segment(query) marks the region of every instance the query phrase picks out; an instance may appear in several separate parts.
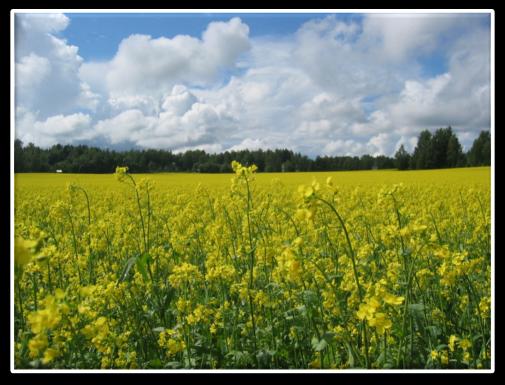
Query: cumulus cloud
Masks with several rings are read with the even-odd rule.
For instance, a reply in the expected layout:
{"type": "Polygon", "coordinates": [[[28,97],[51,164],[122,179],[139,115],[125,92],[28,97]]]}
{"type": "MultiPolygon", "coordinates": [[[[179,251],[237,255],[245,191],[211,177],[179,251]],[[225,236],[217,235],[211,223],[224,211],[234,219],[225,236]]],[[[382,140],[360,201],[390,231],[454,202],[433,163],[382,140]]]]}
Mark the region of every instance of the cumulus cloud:
{"type": "MultiPolygon", "coordinates": [[[[240,54],[248,50],[250,46],[248,35],[250,29],[238,18],[233,18],[227,22],[211,22],[203,33],[201,39],[186,35],[178,35],[172,38],[161,37],[157,39],[147,35],[132,35],[122,40],[116,54],[107,67],[106,81],[109,92],[112,97],[144,94],[161,96],[160,94],[169,90],[177,83],[185,83],[195,85],[207,85],[216,78],[220,70],[233,66],[240,54]]],[[[97,70],[105,69],[97,65],[97,70]]],[[[93,68],[87,68],[88,74],[93,68]]]]}
{"type": "Polygon", "coordinates": [[[81,108],[92,110],[96,107],[99,98],[97,94],[93,93],[87,84],[79,78],[78,72],[83,60],[78,54],[78,47],[68,44],[66,40],[56,35],[68,27],[69,21],[67,16],[60,14],[17,14],[16,19],[16,45],[15,56],[16,104],[36,113],[40,118],[44,119],[57,114],[67,114],[72,113],[81,108]]]}
{"type": "Polygon", "coordinates": [[[228,150],[229,151],[254,150],[264,149],[269,149],[271,148],[268,142],[262,139],[254,138],[247,138],[240,142],[240,143],[230,147],[228,150]]]}
{"type": "Polygon", "coordinates": [[[124,38],[110,60],[85,62],[78,54],[78,48],[68,44],[63,37],[70,20],[65,15],[22,15],[16,19],[16,127],[18,138],[47,146],[59,140],[72,141],[91,139],[106,146],[117,145],[170,149],[177,152],[189,149],[203,149],[210,152],[229,150],[267,148],[287,148],[313,156],[321,154],[334,155],[393,154],[402,143],[412,151],[419,131],[451,125],[468,148],[479,131],[490,127],[489,28],[484,17],[467,15],[375,15],[343,20],[335,16],[315,18],[300,26],[296,33],[282,36],[249,36],[249,27],[237,17],[209,24],[199,37],[180,34],[169,38],[135,34],[124,38]],[[434,73],[425,70],[433,57],[444,64],[434,73]]]}
{"type": "Polygon", "coordinates": [[[163,148],[177,151],[183,148],[211,148],[217,151],[216,140],[221,129],[226,129],[228,119],[224,116],[211,105],[201,101],[184,86],[175,84],[170,94],[163,101],[161,111],[156,114],[148,115],[139,109],[128,109],[113,117],[98,121],[94,128],[97,135],[104,137],[112,144],[119,144],[130,143],[140,147],[153,148],[163,148]]]}
{"type": "Polygon", "coordinates": [[[373,51],[383,59],[396,61],[408,59],[411,55],[418,56],[428,53],[436,49],[440,40],[447,34],[454,34],[463,25],[465,18],[455,14],[450,15],[446,14],[424,14],[420,13],[415,15],[395,14],[370,14],[364,19],[363,26],[363,32],[360,43],[373,51]]]}
{"type": "Polygon", "coordinates": [[[68,115],[55,115],[41,121],[37,120],[37,116],[22,107],[18,107],[16,113],[17,126],[16,124],[17,137],[25,143],[33,142],[43,147],[47,147],[58,143],[65,144],[69,144],[78,141],[91,139],[95,136],[90,127],[92,119],[90,115],[81,113],[77,113],[68,115]]]}

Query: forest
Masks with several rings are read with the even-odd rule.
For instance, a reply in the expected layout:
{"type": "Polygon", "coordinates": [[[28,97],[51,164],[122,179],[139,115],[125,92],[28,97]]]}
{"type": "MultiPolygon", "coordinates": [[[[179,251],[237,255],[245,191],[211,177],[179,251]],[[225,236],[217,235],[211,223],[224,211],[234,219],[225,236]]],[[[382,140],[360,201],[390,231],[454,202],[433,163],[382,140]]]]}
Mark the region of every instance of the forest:
{"type": "Polygon", "coordinates": [[[65,145],[57,144],[45,149],[31,143],[24,145],[21,140],[16,139],[14,148],[15,172],[54,172],[58,170],[68,173],[112,173],[117,166],[128,166],[130,171],[134,173],[177,172],[218,173],[232,173],[230,164],[234,160],[246,165],[256,164],[259,172],[298,172],[385,169],[430,169],[481,166],[489,166],[491,162],[491,137],[489,131],[482,131],[466,154],[451,127],[437,129],[433,134],[428,130],[422,131],[418,137],[418,141],[413,153],[409,153],[402,144],[394,157],[365,155],[359,156],[318,156],[313,159],[305,155],[288,149],[231,151],[213,154],[200,150],[191,150],[180,153],[164,150],[151,149],[119,151],[83,145],[65,145]]]}

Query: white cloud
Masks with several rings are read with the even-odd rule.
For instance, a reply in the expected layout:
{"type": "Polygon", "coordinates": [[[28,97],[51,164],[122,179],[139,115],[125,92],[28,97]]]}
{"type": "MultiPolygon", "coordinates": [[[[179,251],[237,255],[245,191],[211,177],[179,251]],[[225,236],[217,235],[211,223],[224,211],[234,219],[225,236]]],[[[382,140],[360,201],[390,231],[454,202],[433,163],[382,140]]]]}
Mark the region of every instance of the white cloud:
{"type": "Polygon", "coordinates": [[[270,148],[269,144],[265,140],[256,138],[255,139],[251,138],[247,138],[240,142],[240,143],[229,148],[228,151],[254,150],[264,149],[268,149],[270,148]]]}
{"type": "Polygon", "coordinates": [[[166,97],[162,105],[163,110],[171,114],[176,115],[181,115],[188,111],[193,105],[193,104],[197,102],[197,98],[187,90],[187,88],[181,85],[177,85],[173,87],[171,94],[166,97]]]}
{"type": "Polygon", "coordinates": [[[176,84],[181,83],[207,85],[216,78],[220,70],[233,66],[239,55],[248,50],[250,45],[248,36],[249,28],[238,18],[233,18],[227,22],[214,22],[210,23],[200,39],[186,35],[178,35],[172,38],[161,37],[157,39],[147,35],[132,35],[124,39],[120,44],[116,54],[109,64],[106,73],[106,81],[109,93],[114,97],[143,94],[154,95],[159,98],[176,84]]]}
{"type": "Polygon", "coordinates": [[[338,139],[337,140],[331,141],[326,144],[323,149],[322,154],[332,156],[337,155],[342,156],[344,155],[349,156],[358,154],[363,153],[369,153],[367,145],[351,139],[344,140],[338,139]]]}
{"type": "Polygon", "coordinates": [[[227,126],[227,117],[220,114],[214,107],[199,100],[183,86],[177,84],[165,99],[162,106],[162,111],[156,114],[148,115],[138,109],[131,109],[124,111],[113,117],[99,121],[95,126],[96,134],[105,137],[111,144],[129,143],[148,148],[163,148],[177,150],[184,148],[211,148],[216,149],[216,137],[220,129],[227,126]]]}
{"type": "Polygon", "coordinates": [[[51,63],[47,58],[36,55],[33,52],[28,55],[21,58],[16,67],[18,83],[17,84],[18,90],[25,93],[29,87],[37,87],[51,71],[51,63]]]}
{"type": "Polygon", "coordinates": [[[57,33],[66,29],[70,21],[68,17],[62,14],[57,14],[40,13],[36,14],[20,14],[16,15],[16,22],[22,31],[26,31],[28,33],[36,33],[40,34],[49,33],[57,33]]]}
{"type": "Polygon", "coordinates": [[[22,140],[25,144],[31,142],[43,147],[47,147],[58,143],[65,144],[72,143],[76,141],[92,139],[94,135],[90,128],[92,118],[89,114],[78,113],[67,115],[56,115],[41,121],[37,119],[37,116],[22,107],[16,109],[17,131],[17,137],[22,140]]]}
{"type": "Polygon", "coordinates": [[[52,136],[56,136],[73,135],[88,128],[91,120],[90,116],[80,113],[69,115],[66,116],[60,115],[53,116],[42,122],[35,122],[34,127],[40,134],[52,136]]]}
{"type": "Polygon", "coordinates": [[[407,59],[411,55],[417,56],[428,53],[437,48],[439,39],[445,34],[454,30],[454,28],[461,24],[461,17],[454,15],[443,15],[423,14],[419,13],[414,15],[394,14],[368,14],[363,23],[363,33],[361,37],[361,43],[376,53],[383,59],[395,61],[407,59]]]}
{"type": "Polygon", "coordinates": [[[88,85],[79,79],[78,72],[83,60],[78,54],[78,47],[68,44],[65,39],[56,36],[55,34],[64,30],[69,25],[69,20],[65,15],[57,14],[18,14],[16,18],[16,50],[15,54],[16,98],[16,104],[32,111],[42,118],[47,118],[52,115],[73,113],[82,108],[93,110],[98,101],[98,95],[92,92],[88,85]]]}
{"type": "Polygon", "coordinates": [[[147,117],[139,110],[133,109],[124,111],[112,118],[99,121],[95,126],[96,133],[101,135],[108,139],[111,144],[116,144],[128,141],[134,143],[143,137],[142,132],[148,131],[155,121],[151,118],[147,117]]]}

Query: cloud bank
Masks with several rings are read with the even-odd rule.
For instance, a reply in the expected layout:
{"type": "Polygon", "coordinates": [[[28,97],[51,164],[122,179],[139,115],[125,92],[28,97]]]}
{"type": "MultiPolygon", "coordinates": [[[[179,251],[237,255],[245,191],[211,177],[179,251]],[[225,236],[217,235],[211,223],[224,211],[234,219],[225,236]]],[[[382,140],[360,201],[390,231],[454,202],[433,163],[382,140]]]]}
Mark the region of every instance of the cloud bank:
{"type": "Polygon", "coordinates": [[[16,138],[45,147],[58,143],[88,143],[110,147],[114,146],[170,149],[176,151],[199,148],[211,152],[245,149],[287,148],[310,155],[332,155],[393,154],[402,142],[408,150],[414,148],[419,131],[452,125],[467,149],[480,130],[490,129],[490,30],[485,15],[365,15],[361,18],[344,20],[334,15],[323,18],[315,18],[301,25],[296,33],[283,36],[250,36],[250,27],[236,16],[224,22],[211,22],[199,37],[181,34],[170,38],[136,34],[124,37],[110,60],[100,62],[86,61],[79,56],[79,49],[65,39],[65,30],[71,21],[63,14],[17,14],[16,20],[15,70],[16,74],[16,138]],[[433,59],[444,64],[433,71],[433,59]]]}

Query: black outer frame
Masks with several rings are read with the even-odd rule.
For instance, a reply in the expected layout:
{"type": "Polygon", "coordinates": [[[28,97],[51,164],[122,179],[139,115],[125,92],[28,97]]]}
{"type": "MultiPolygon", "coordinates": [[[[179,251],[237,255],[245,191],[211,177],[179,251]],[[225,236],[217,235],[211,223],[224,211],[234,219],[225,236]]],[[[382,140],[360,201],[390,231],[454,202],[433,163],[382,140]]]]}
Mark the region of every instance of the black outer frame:
{"type": "MultiPolygon", "coordinates": [[[[11,25],[10,14],[11,9],[80,9],[90,8],[127,9],[143,8],[164,9],[211,8],[216,10],[229,8],[236,9],[305,9],[309,6],[315,9],[354,9],[358,6],[363,9],[493,9],[495,13],[495,46],[496,48],[496,18],[498,1],[483,0],[475,2],[454,1],[445,3],[433,0],[389,1],[384,0],[378,1],[369,0],[344,4],[336,1],[317,1],[292,3],[265,1],[256,1],[251,4],[231,3],[226,4],[211,2],[174,3],[158,1],[131,2],[104,0],[100,1],[90,0],[80,3],[57,0],[49,0],[42,3],[31,0],[14,2],[8,5],[4,1],[0,21],[1,31],[0,38],[5,58],[1,61],[3,82],[3,95],[5,99],[1,105],[1,116],[4,122],[2,134],[8,137],[0,141],[1,173],[8,189],[1,196],[1,218],[3,242],[0,243],[2,247],[2,273],[9,272],[9,280],[4,274],[0,281],[3,287],[1,298],[3,311],[1,316],[4,343],[0,347],[1,358],[0,373],[1,377],[7,384],[16,383],[80,384],[117,382],[121,383],[131,381],[135,383],[143,379],[155,383],[164,382],[173,383],[190,382],[201,383],[211,381],[222,383],[256,383],[267,378],[270,382],[319,383],[329,384],[352,383],[388,384],[433,383],[472,383],[491,383],[496,381],[500,372],[497,351],[499,330],[495,327],[495,369],[494,373],[409,373],[322,373],[315,371],[296,373],[263,372],[259,373],[179,373],[116,373],[109,371],[102,373],[82,373],[78,371],[74,373],[10,373],[10,351],[11,347],[10,334],[10,250],[11,149],[10,124],[10,30],[11,25]]],[[[494,271],[496,276],[498,261],[496,249],[494,271]]],[[[495,279],[495,310],[497,305],[497,283],[495,279]]],[[[494,162],[496,171],[498,158],[494,157],[494,162]]],[[[497,67],[495,58],[495,78],[497,67]]],[[[495,326],[497,315],[495,311],[495,326]]]]}

